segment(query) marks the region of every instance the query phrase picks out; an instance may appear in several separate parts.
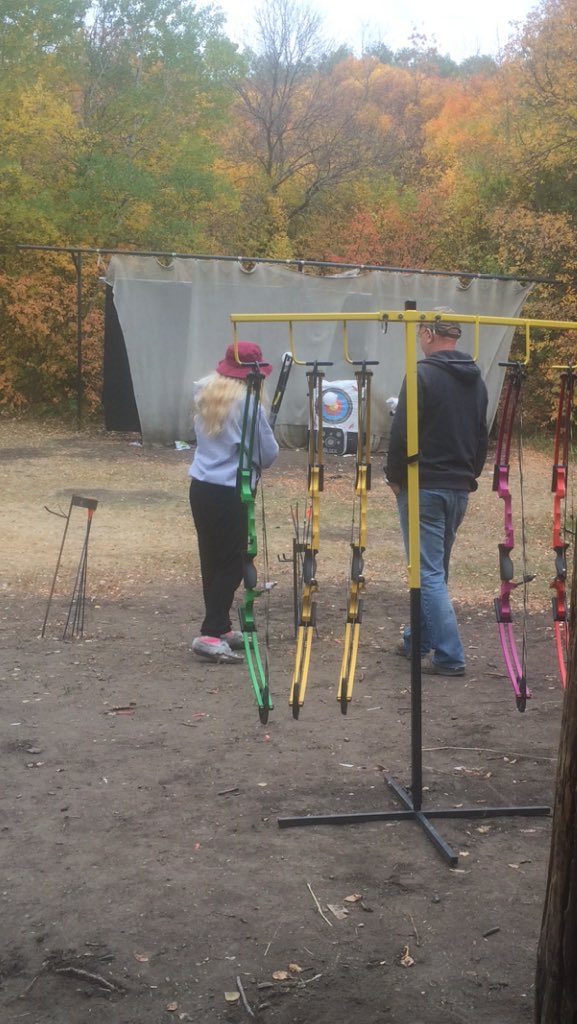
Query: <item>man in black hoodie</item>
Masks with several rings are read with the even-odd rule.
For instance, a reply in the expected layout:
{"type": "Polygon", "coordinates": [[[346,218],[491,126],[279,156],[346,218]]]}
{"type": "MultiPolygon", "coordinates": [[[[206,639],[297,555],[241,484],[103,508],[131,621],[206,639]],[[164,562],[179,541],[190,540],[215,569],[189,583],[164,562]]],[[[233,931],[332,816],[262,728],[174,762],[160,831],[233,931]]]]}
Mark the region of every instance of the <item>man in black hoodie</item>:
{"type": "MultiPolygon", "coordinates": [[[[461,676],[465,671],[465,655],[447,585],[451,550],[467,508],[469,493],[477,489],[477,479],[483,468],[487,454],[487,391],[478,366],[470,356],[455,348],[462,331],[457,322],[439,320],[418,326],[418,338],[425,358],[417,366],[419,458],[420,552],[421,560],[421,656],[432,652],[432,659],[423,671],[438,675],[461,676]]],[[[405,547],[408,553],[408,527],[406,385],[404,380],[392,426],[385,472],[387,482],[396,495],[405,547]]],[[[410,658],[410,629],[406,628],[398,653],[410,658]]]]}

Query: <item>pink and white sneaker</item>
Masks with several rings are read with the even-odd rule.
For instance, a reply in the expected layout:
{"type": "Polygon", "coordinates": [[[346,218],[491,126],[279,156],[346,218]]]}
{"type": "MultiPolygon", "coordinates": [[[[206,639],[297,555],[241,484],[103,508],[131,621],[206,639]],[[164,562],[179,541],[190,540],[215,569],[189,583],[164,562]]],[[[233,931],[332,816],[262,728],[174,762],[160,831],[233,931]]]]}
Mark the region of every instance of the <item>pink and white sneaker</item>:
{"type": "Polygon", "coordinates": [[[242,631],[232,629],[220,636],[221,640],[227,642],[232,651],[244,650],[244,643],[242,631]]]}
{"type": "Polygon", "coordinates": [[[192,641],[192,650],[195,655],[204,659],[218,663],[231,663],[238,662],[242,660],[239,655],[234,653],[232,649],[226,641],[218,637],[204,636],[199,636],[192,641]]]}

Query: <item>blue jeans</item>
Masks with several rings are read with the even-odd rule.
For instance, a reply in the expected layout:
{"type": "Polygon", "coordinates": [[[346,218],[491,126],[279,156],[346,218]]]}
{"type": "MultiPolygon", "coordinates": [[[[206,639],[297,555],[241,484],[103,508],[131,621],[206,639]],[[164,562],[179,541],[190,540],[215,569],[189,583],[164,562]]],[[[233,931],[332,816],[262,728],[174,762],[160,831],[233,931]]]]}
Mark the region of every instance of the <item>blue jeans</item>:
{"type": "MultiPolygon", "coordinates": [[[[420,521],[421,599],[421,654],[434,651],[433,662],[441,667],[462,667],[466,662],[456,618],[448,590],[449,561],[456,535],[466,513],[469,491],[442,489],[431,490],[419,489],[420,521]]],[[[408,492],[404,490],[396,497],[405,548],[408,555],[408,492]]],[[[410,651],[410,627],[404,630],[405,650],[410,651]]]]}

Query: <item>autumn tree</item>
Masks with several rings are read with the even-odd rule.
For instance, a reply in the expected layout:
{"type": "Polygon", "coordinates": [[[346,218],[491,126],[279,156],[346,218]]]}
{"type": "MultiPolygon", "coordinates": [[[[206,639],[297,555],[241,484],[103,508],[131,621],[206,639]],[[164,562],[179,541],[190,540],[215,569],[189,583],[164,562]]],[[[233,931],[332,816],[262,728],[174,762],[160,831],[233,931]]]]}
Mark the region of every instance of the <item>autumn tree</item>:
{"type": "Polygon", "coordinates": [[[508,53],[509,87],[516,100],[509,110],[509,127],[516,145],[516,186],[535,207],[553,212],[569,211],[572,216],[577,214],[576,190],[577,178],[574,155],[577,138],[577,51],[575,45],[577,34],[577,0],[544,0],[531,14],[508,53]]]}
{"type": "Polygon", "coordinates": [[[257,45],[252,57],[249,74],[237,88],[236,125],[228,147],[230,172],[241,198],[240,211],[245,246],[260,255],[292,255],[297,230],[323,197],[342,184],[353,180],[363,166],[374,161],[380,136],[366,115],[370,107],[370,70],[363,64],[361,74],[353,57],[334,63],[321,37],[319,16],[296,0],[269,0],[256,13],[257,45]]]}
{"type": "MultiPolygon", "coordinates": [[[[222,33],[222,14],[184,0],[98,0],[90,4],[74,0],[43,0],[43,4],[12,0],[0,12],[0,95],[4,112],[0,125],[0,230],[4,247],[0,265],[0,406],[50,408],[60,397],[66,407],[75,372],[74,331],[76,304],[69,256],[66,267],[47,258],[26,266],[15,243],[190,249],[210,242],[210,220],[223,180],[214,169],[219,129],[226,121],[232,81],[243,65],[234,47],[222,33]],[[26,295],[35,314],[26,321],[26,295]]],[[[102,304],[102,289],[95,292],[92,307],[87,277],[85,281],[85,328],[88,360],[90,329],[102,304]]],[[[98,386],[87,383],[87,394],[97,394],[98,386]]]]}
{"type": "Polygon", "coordinates": [[[78,97],[78,114],[91,139],[79,156],[75,189],[72,194],[69,227],[71,236],[88,231],[94,243],[113,245],[132,243],[145,247],[174,249],[205,245],[204,229],[212,202],[218,200],[218,177],[213,170],[218,132],[226,122],[231,83],[243,64],[222,31],[223,15],[183,0],[96,0],[84,43],[84,64],[78,97]]]}
{"type": "MultiPolygon", "coordinates": [[[[30,255],[23,255],[18,275],[0,271],[0,412],[29,412],[58,415],[76,414],[77,370],[76,278],[73,264],[68,254],[47,252],[39,259],[30,255]]],[[[90,267],[85,262],[84,273],[83,318],[83,377],[84,411],[93,413],[100,409],[102,364],[103,312],[101,272],[95,259],[90,267]]]]}

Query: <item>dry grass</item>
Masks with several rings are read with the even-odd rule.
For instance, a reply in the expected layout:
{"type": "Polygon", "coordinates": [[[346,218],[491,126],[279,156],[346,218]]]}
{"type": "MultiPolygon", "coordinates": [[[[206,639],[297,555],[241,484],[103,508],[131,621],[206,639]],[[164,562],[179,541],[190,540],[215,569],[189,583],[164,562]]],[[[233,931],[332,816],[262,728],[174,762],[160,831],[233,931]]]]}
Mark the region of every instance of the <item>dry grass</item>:
{"type": "MultiPolygon", "coordinates": [[[[147,449],[135,445],[133,436],[107,434],[102,431],[74,431],[27,422],[0,422],[0,453],[3,500],[0,510],[0,527],[3,539],[4,589],[45,591],[51,580],[65,522],[45,510],[67,512],[73,492],[96,497],[99,501],[91,536],[90,571],[93,591],[110,595],[137,592],[151,585],[198,578],[196,552],[187,499],[187,467],[192,453],[163,447],[147,449]]],[[[492,491],[492,466],[488,464],[476,493],[471,496],[470,507],[455,548],[452,565],[452,593],[461,603],[490,606],[499,586],[497,546],[503,535],[503,505],[492,491]]],[[[549,584],[555,571],[551,548],[552,500],[550,489],[550,457],[536,449],[525,450],[523,472],[527,571],[537,576],[528,589],[529,607],[548,611],[550,604],[549,584]]],[[[264,495],[271,578],[290,581],[291,567],[276,560],[292,552],[292,508],[299,507],[301,516],[306,502],[306,453],[283,451],[276,467],[265,475],[264,495]]],[[[321,509],[320,577],[345,584],[349,575],[354,459],[327,459],[321,509]]],[[[403,584],[406,574],[394,499],[382,480],[382,456],[375,456],[369,501],[366,575],[372,585],[403,584]]],[[[513,464],[511,471],[516,537],[514,560],[517,579],[522,576],[522,538],[518,466],[513,464]]],[[[75,510],[71,521],[83,536],[85,520],[83,511],[75,510]]]]}

